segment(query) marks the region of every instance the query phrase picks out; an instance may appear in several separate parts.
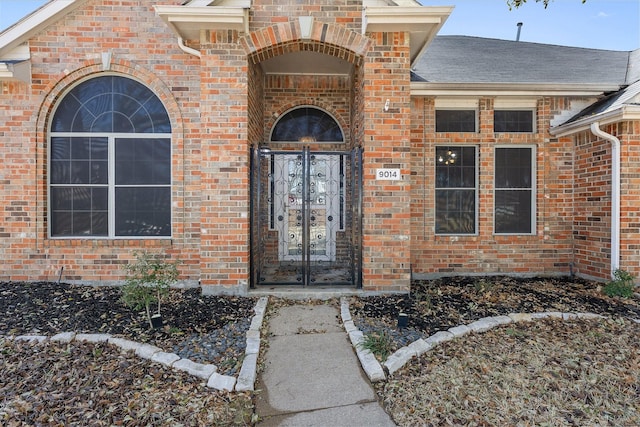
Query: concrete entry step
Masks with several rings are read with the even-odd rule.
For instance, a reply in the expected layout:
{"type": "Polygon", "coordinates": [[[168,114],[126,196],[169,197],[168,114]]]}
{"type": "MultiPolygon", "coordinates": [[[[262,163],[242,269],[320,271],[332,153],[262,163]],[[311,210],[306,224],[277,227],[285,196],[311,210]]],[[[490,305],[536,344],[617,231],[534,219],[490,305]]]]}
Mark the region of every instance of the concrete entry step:
{"type": "Polygon", "coordinates": [[[263,427],[274,426],[313,426],[344,425],[391,426],[395,425],[379,404],[372,386],[363,373],[352,346],[340,322],[338,308],[328,305],[299,305],[282,307],[269,322],[268,346],[265,355],[265,364],[257,390],[256,411],[263,421],[259,425],[263,427]]]}

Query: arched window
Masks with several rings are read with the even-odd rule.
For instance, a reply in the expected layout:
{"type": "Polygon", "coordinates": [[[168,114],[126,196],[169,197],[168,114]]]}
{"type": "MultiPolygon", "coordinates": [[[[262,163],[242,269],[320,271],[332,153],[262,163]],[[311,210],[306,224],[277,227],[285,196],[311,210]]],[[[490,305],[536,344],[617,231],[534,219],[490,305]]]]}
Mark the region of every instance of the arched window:
{"type": "Polygon", "coordinates": [[[342,131],[336,120],[327,113],[317,108],[311,107],[294,108],[282,116],[275,125],[272,131],[271,141],[278,142],[343,142],[344,139],[342,131]]]}
{"type": "Polygon", "coordinates": [[[49,228],[51,237],[171,237],[171,125],[166,109],[155,94],[139,82],[122,76],[109,75],[89,79],[76,86],[63,97],[53,116],[50,137],[49,195],[50,217],[49,228]]]}

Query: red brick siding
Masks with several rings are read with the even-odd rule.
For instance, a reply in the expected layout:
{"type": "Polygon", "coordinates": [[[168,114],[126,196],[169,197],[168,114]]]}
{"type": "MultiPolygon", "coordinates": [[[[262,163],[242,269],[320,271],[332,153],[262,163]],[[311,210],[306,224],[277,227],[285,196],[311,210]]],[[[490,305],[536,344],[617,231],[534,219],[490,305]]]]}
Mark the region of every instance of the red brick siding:
{"type": "Polygon", "coordinates": [[[246,55],[237,43],[236,34],[232,32],[220,31],[212,39],[212,44],[203,46],[201,78],[202,152],[201,174],[202,198],[201,204],[202,232],[200,241],[201,259],[201,285],[206,286],[223,286],[237,290],[248,285],[249,245],[249,190],[248,119],[249,100],[248,89],[248,64],[246,55]]]}
{"type": "Polygon", "coordinates": [[[493,99],[481,98],[479,104],[479,133],[435,133],[435,106],[432,98],[414,98],[412,102],[411,144],[412,148],[412,262],[413,272],[419,275],[484,274],[512,273],[529,274],[568,274],[572,256],[572,151],[572,145],[568,139],[554,139],[546,132],[550,118],[556,112],[551,110],[551,100],[545,99],[538,102],[537,115],[537,134],[493,133],[493,99]],[[477,236],[444,236],[435,234],[435,190],[433,179],[435,172],[435,146],[450,145],[473,145],[479,148],[479,167],[478,221],[477,236]],[[497,144],[526,144],[536,146],[537,189],[536,200],[537,207],[536,232],[532,235],[495,235],[493,231],[494,149],[497,144]]]}
{"type": "MultiPolygon", "coordinates": [[[[548,133],[549,123],[570,101],[564,98],[542,98],[538,101],[536,134],[494,134],[493,129],[493,97],[479,99],[479,133],[435,133],[434,99],[428,97],[410,98],[408,34],[402,33],[360,34],[362,1],[254,1],[251,13],[251,33],[244,36],[232,31],[215,31],[196,43],[204,55],[201,60],[180,50],[174,35],[154,12],[152,2],[140,0],[92,0],[31,39],[33,84],[2,82],[0,88],[0,147],[5,163],[0,175],[0,254],[5,264],[0,280],[53,280],[64,266],[63,280],[110,281],[123,279],[122,264],[129,262],[135,249],[159,250],[182,260],[181,279],[235,292],[247,286],[249,257],[249,145],[266,141],[277,116],[297,105],[315,105],[330,112],[344,129],[348,149],[359,145],[365,149],[363,283],[367,290],[407,291],[411,274],[519,273],[526,274],[568,274],[571,263],[579,275],[608,279],[610,263],[610,144],[585,131],[575,138],[555,138],[548,133]],[[49,239],[47,232],[47,129],[56,104],[65,91],[84,78],[104,73],[103,55],[112,55],[106,71],[137,79],[152,89],[165,105],[173,125],[173,238],[158,240],[49,239]],[[479,149],[479,223],[477,236],[435,236],[434,231],[434,146],[443,144],[477,145],[479,149]],[[525,236],[498,236],[493,234],[493,156],[495,144],[531,144],[537,146],[536,234],[525,236]],[[347,60],[355,67],[351,77],[319,76],[263,76],[259,62],[297,51],[312,51],[347,60]],[[402,181],[375,181],[376,168],[399,168],[404,176],[402,181]],[[301,38],[297,16],[315,16],[310,40],[301,38]],[[383,109],[389,98],[389,112],[383,109]]],[[[640,121],[607,126],[604,130],[618,136],[622,143],[621,267],[640,276],[640,121]]],[[[162,4],[182,5],[182,0],[170,0],[162,4]]]]}
{"type": "MultiPolygon", "coordinates": [[[[612,142],[601,140],[590,132],[584,132],[576,136],[576,180],[575,215],[575,251],[576,267],[579,273],[586,276],[606,280],[610,279],[611,259],[611,181],[612,142]]],[[[617,137],[620,141],[621,168],[620,173],[620,254],[619,267],[638,277],[640,272],[640,186],[640,122],[623,122],[615,125],[602,126],[603,131],[617,137]]]]}
{"type": "Polygon", "coordinates": [[[640,280],[640,121],[633,122],[622,122],[618,126],[604,130],[619,135],[621,142],[621,156],[622,160],[621,175],[621,218],[620,267],[636,276],[636,280],[640,280]]]}
{"type": "Polygon", "coordinates": [[[374,48],[367,56],[364,63],[363,116],[364,177],[363,202],[364,219],[363,232],[363,274],[364,286],[371,290],[408,291],[410,284],[410,242],[410,186],[410,143],[411,107],[409,90],[410,80],[410,69],[408,33],[375,33],[369,35],[374,41],[374,48]],[[376,168],[398,168],[404,179],[396,181],[376,181],[375,176],[376,168]],[[388,111],[383,110],[388,98],[389,102],[388,111]]]}
{"type": "Polygon", "coordinates": [[[324,0],[320,1],[310,0],[253,0],[250,12],[250,31],[253,31],[291,20],[295,20],[300,16],[312,16],[315,20],[326,23],[337,24],[355,32],[360,32],[362,19],[362,0],[324,0]]]}
{"type": "Polygon", "coordinates": [[[197,281],[199,277],[199,201],[192,196],[197,193],[197,178],[185,172],[192,158],[191,153],[199,151],[199,77],[188,70],[198,61],[179,50],[174,36],[156,15],[150,3],[142,1],[92,1],[51,26],[31,39],[33,85],[3,82],[0,94],[1,116],[11,115],[11,120],[0,119],[3,134],[11,137],[0,140],[0,150],[15,153],[15,160],[3,177],[7,184],[1,188],[3,220],[2,229],[6,237],[0,244],[0,255],[11,265],[0,273],[2,280],[39,280],[57,278],[60,268],[64,267],[63,280],[104,281],[117,280],[123,278],[122,265],[132,258],[132,250],[142,248],[163,250],[184,260],[183,279],[197,281]],[[49,240],[47,233],[46,178],[48,121],[52,114],[55,103],[68,87],[81,78],[103,72],[102,57],[106,53],[113,54],[109,70],[137,79],[151,88],[165,104],[171,118],[174,135],[173,142],[174,201],[173,224],[174,240],[122,240],[112,241],[88,239],[49,240]],[[115,21],[118,25],[104,25],[115,21]]]}

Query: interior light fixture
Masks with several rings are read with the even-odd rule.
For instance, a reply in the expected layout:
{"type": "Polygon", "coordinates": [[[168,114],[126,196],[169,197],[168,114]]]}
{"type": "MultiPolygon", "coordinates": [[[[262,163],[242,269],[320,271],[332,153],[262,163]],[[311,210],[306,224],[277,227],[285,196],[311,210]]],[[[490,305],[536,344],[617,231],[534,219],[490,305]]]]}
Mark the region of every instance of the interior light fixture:
{"type": "Polygon", "coordinates": [[[446,156],[440,155],[438,157],[438,163],[444,164],[446,165],[450,165],[455,163],[457,159],[457,153],[453,151],[449,150],[446,152],[446,156]]]}

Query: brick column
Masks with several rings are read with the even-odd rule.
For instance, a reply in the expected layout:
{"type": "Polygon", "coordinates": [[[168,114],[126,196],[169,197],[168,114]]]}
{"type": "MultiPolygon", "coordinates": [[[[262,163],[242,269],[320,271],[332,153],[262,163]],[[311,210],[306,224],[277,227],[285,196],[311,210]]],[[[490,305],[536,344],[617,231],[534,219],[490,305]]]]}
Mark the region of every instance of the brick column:
{"type": "Polygon", "coordinates": [[[364,175],[363,278],[363,287],[367,290],[394,291],[410,291],[410,254],[411,250],[410,209],[410,130],[411,126],[410,111],[410,58],[408,33],[374,33],[369,35],[374,41],[375,46],[365,57],[363,98],[364,104],[363,130],[364,142],[364,175]],[[402,180],[376,180],[376,172],[378,168],[399,169],[402,175],[402,180]]]}
{"type": "Polygon", "coordinates": [[[248,88],[247,81],[248,64],[246,55],[236,42],[236,34],[224,31],[211,34],[211,44],[203,46],[201,86],[201,115],[202,119],[201,140],[201,256],[201,283],[204,293],[227,293],[234,294],[246,291],[248,284],[249,247],[248,243],[249,223],[248,215],[249,207],[249,159],[247,141],[248,133],[248,88]]]}

